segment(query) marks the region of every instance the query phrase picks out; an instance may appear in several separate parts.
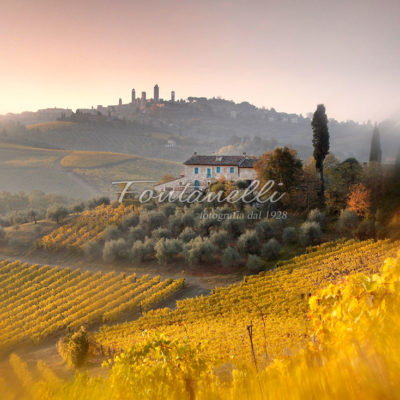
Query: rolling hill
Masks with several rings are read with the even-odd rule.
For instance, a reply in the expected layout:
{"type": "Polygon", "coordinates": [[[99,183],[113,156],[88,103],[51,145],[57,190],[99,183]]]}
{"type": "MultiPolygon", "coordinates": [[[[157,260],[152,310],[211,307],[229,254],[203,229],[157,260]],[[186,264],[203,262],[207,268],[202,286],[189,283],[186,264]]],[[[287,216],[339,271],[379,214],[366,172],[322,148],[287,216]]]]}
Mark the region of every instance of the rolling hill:
{"type": "Polygon", "coordinates": [[[165,173],[176,174],[182,169],[180,163],[167,160],[141,156],[133,154],[91,151],[79,151],[34,147],[0,142],[0,164],[1,168],[0,183],[2,190],[10,192],[40,190],[48,193],[52,192],[75,198],[85,199],[103,194],[113,196],[113,191],[111,182],[115,180],[136,179],[158,181],[165,173]]]}

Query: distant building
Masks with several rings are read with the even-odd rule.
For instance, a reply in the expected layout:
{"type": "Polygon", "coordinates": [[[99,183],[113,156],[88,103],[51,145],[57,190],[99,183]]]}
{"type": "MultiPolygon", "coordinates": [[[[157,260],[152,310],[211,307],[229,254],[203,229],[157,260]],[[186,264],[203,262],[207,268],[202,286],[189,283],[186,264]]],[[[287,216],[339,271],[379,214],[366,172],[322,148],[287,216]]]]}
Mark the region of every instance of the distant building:
{"type": "Polygon", "coordinates": [[[154,102],[158,103],[159,101],[159,86],[156,84],[154,87],[154,94],[153,99],[154,97],[154,102]]]}
{"type": "Polygon", "coordinates": [[[72,113],[71,109],[58,108],[54,107],[54,108],[41,109],[37,111],[37,116],[38,116],[40,120],[42,120],[47,121],[45,120],[52,121],[56,120],[59,118],[64,117],[62,118],[69,117],[70,117],[72,113]]]}
{"type": "Polygon", "coordinates": [[[144,91],[142,91],[141,96],[141,100],[142,102],[146,102],[146,92],[144,91]]]}
{"type": "Polygon", "coordinates": [[[122,106],[122,98],[119,98],[119,106],[122,106]]]}
{"type": "Polygon", "coordinates": [[[171,91],[171,102],[175,102],[175,91],[171,91]]]}
{"type": "Polygon", "coordinates": [[[131,92],[131,102],[133,105],[136,101],[136,95],[134,87],[131,92]]]}
{"type": "Polygon", "coordinates": [[[169,139],[171,140],[168,140],[165,146],[165,147],[169,148],[173,148],[177,146],[176,141],[169,139]]]}

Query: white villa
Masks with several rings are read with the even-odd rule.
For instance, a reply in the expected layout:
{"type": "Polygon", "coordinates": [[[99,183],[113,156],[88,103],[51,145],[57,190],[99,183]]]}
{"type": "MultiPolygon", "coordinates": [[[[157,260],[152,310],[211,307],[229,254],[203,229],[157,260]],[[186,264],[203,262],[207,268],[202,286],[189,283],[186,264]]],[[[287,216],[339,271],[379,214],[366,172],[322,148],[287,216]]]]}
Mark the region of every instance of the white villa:
{"type": "Polygon", "coordinates": [[[242,180],[250,182],[256,179],[256,172],[253,166],[257,160],[255,157],[247,156],[245,152],[242,156],[199,155],[195,152],[188,160],[184,162],[184,171],[181,177],[167,182],[155,185],[154,189],[158,191],[173,191],[178,192],[183,190],[185,186],[189,184],[189,186],[195,189],[204,189],[212,183],[222,178],[229,181],[235,181],[242,180]]]}

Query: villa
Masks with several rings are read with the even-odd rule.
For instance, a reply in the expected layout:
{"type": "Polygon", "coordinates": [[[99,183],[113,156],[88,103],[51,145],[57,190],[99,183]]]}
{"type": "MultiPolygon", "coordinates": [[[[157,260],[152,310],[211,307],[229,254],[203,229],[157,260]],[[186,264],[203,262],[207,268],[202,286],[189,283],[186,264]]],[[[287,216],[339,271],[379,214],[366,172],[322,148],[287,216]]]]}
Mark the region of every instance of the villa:
{"type": "Polygon", "coordinates": [[[170,181],[155,185],[154,189],[158,191],[173,191],[177,192],[182,191],[184,187],[188,185],[193,188],[201,190],[206,188],[213,182],[217,181],[221,178],[230,181],[244,180],[250,183],[256,178],[256,172],[253,166],[257,160],[255,157],[249,156],[244,153],[240,156],[206,155],[199,155],[195,152],[188,160],[183,163],[184,167],[183,173],[181,177],[170,181]]]}

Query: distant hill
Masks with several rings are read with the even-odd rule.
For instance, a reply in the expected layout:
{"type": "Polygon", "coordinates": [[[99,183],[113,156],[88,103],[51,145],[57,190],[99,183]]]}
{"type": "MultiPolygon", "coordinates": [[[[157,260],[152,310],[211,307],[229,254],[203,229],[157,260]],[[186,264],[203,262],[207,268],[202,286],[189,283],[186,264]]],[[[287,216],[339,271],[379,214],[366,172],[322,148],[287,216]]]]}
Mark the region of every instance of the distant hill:
{"type": "MultiPolygon", "coordinates": [[[[256,155],[272,149],[270,145],[279,146],[285,145],[295,148],[301,158],[306,159],[312,154],[312,138],[311,121],[309,117],[256,107],[246,102],[239,103],[217,98],[210,99],[191,97],[186,101],[153,103],[150,101],[142,106],[126,104],[107,108],[107,115],[96,109],[90,109],[85,112],[76,113],[59,110],[58,121],[43,121],[44,115],[57,116],[56,109],[45,112],[16,114],[0,117],[0,140],[4,142],[51,148],[86,151],[98,151],[137,154],[145,156],[178,161],[182,161],[194,152],[203,153],[223,152],[225,148],[235,152],[243,150],[256,155]]],[[[354,157],[367,162],[373,126],[371,122],[360,124],[353,121],[339,122],[330,118],[329,123],[331,150],[339,159],[354,157]]],[[[384,162],[389,162],[394,159],[400,144],[400,125],[393,121],[383,121],[380,126],[384,162]]]]}
{"type": "Polygon", "coordinates": [[[75,198],[85,199],[102,194],[113,195],[112,181],[133,179],[142,180],[158,180],[166,173],[178,174],[181,169],[181,163],[129,154],[88,151],[75,151],[25,146],[0,142],[0,184],[1,190],[10,192],[40,190],[49,193],[56,193],[75,198]]]}

